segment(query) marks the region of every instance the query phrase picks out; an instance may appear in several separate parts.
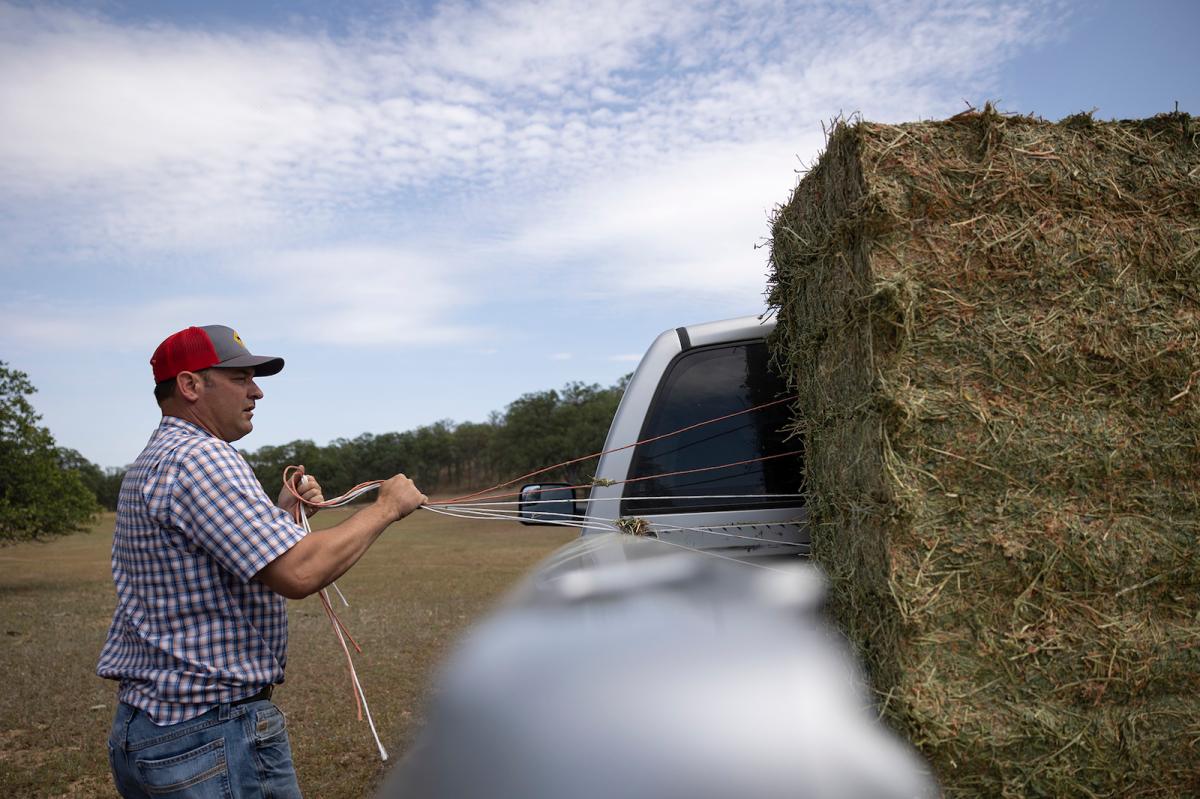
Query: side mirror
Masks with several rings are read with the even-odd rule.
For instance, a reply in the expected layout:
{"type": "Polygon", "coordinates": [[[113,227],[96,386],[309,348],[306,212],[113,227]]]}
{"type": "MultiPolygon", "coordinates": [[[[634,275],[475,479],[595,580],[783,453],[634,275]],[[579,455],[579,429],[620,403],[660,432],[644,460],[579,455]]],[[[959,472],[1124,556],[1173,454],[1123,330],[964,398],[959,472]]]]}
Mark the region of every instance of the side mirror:
{"type": "Polygon", "coordinates": [[[549,525],[577,520],[579,513],[578,506],[575,497],[575,489],[566,483],[529,484],[522,488],[519,496],[518,513],[521,523],[528,525],[549,525]]]}

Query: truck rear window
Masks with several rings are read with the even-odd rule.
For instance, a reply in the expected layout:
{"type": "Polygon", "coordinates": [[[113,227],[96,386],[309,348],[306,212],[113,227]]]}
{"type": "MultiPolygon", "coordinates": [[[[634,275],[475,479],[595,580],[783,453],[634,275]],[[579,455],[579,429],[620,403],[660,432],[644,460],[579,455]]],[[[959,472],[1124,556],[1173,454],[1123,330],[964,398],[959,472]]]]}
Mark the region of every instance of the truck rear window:
{"type": "MultiPolygon", "coordinates": [[[[789,421],[789,403],[781,403],[636,447],[629,478],[647,478],[627,483],[621,513],[627,515],[790,506],[802,504],[797,498],[775,499],[751,495],[798,493],[803,479],[803,456],[770,457],[802,449],[798,436],[785,441],[783,430],[789,421]],[[716,466],[721,468],[684,474],[671,474],[716,466]],[[723,465],[752,461],[738,466],[723,465]]],[[[784,380],[769,370],[767,346],[761,341],[688,350],[676,358],[668,369],[654,399],[638,440],[644,440],[788,396],[784,380]]]]}

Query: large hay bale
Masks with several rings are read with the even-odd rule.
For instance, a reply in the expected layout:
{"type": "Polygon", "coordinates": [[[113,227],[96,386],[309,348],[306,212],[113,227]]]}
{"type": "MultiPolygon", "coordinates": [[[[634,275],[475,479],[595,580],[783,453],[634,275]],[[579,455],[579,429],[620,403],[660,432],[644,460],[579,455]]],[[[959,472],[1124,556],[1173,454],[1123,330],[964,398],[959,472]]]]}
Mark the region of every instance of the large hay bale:
{"type": "Polygon", "coordinates": [[[805,439],[815,557],[832,579],[832,614],[865,658],[886,718],[926,754],[949,796],[1200,796],[1200,169],[1200,125],[1185,113],[1103,124],[1083,114],[1057,122],[998,114],[990,108],[944,121],[893,126],[860,122],[836,125],[823,155],[773,221],[771,305],[779,315],[773,350],[797,386],[796,427],[805,439]]]}

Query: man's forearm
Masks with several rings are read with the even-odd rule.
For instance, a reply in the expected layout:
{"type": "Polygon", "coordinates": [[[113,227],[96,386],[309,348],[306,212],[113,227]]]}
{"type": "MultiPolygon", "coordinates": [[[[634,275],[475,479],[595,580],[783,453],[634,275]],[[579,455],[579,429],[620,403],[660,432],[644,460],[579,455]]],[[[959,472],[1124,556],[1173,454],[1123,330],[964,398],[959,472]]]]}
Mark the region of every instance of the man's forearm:
{"type": "Polygon", "coordinates": [[[383,531],[397,519],[396,514],[382,503],[376,502],[356,513],[345,521],[329,529],[313,531],[259,572],[256,578],[276,592],[290,599],[300,599],[325,587],[337,579],[356,563],[383,531]]]}

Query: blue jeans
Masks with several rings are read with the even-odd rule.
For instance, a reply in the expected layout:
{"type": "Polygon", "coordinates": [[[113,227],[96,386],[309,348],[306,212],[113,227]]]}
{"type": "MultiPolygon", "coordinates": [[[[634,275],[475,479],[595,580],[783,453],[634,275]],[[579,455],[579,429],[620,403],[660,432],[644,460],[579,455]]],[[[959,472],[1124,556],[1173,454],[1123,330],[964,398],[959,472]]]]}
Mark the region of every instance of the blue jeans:
{"type": "Polygon", "coordinates": [[[143,711],[119,702],[108,743],[110,764],[118,792],[127,799],[184,799],[267,797],[274,799],[299,799],[301,795],[294,770],[284,715],[267,699],[239,705],[222,704],[195,718],[174,725],[156,726],[143,711]]]}

